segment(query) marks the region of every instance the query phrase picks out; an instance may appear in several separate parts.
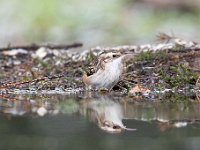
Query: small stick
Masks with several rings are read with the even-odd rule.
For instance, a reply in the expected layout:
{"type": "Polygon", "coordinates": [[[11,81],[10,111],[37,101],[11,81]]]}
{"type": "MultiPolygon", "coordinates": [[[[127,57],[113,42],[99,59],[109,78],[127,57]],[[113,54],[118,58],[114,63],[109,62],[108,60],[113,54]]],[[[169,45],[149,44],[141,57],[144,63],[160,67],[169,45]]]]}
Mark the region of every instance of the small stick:
{"type": "Polygon", "coordinates": [[[48,44],[34,44],[22,46],[13,46],[7,45],[9,46],[0,48],[0,51],[8,50],[17,49],[21,49],[30,50],[28,51],[36,50],[41,47],[43,47],[51,49],[64,49],[66,50],[72,48],[82,47],[84,45],[81,43],[74,43],[72,44],[64,45],[48,44]]]}
{"type": "Polygon", "coordinates": [[[7,101],[12,101],[10,102],[18,101],[20,99],[14,98],[13,98],[0,94],[0,99],[5,99],[7,101]]]}
{"type": "Polygon", "coordinates": [[[66,76],[62,74],[58,75],[56,75],[44,77],[34,79],[30,80],[23,81],[19,81],[7,83],[0,85],[0,89],[6,89],[10,88],[15,87],[26,84],[30,84],[30,83],[43,81],[48,79],[49,80],[57,78],[60,78],[66,76]]]}

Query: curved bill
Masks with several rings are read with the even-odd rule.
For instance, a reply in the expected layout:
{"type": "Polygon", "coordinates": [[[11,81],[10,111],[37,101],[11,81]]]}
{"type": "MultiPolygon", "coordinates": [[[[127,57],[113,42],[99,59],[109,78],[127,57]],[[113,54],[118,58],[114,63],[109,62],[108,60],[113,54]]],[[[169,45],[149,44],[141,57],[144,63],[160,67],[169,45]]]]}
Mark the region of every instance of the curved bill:
{"type": "Polygon", "coordinates": [[[127,131],[136,131],[138,129],[130,128],[123,127],[121,128],[127,131]]]}

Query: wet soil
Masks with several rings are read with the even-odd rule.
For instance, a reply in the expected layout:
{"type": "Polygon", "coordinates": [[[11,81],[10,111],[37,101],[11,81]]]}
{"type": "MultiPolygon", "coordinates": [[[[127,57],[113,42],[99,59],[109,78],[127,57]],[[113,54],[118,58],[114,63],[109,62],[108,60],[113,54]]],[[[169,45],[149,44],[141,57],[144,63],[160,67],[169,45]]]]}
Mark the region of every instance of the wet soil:
{"type": "Polygon", "coordinates": [[[43,90],[72,91],[76,89],[80,91],[84,91],[84,85],[82,81],[82,76],[84,71],[89,74],[94,67],[95,61],[100,53],[105,52],[126,50],[135,53],[135,57],[126,63],[125,67],[125,71],[120,81],[114,86],[113,91],[120,92],[129,96],[133,96],[139,98],[145,95],[148,97],[155,97],[156,94],[167,91],[167,97],[171,91],[171,93],[183,93],[194,97],[198,92],[200,65],[200,47],[198,43],[178,39],[177,37],[173,39],[169,39],[163,43],[163,41],[157,44],[149,45],[151,44],[135,46],[123,46],[102,48],[98,47],[87,50],[76,52],[72,49],[55,49],[51,47],[41,47],[35,50],[23,49],[19,47],[16,49],[10,47],[6,49],[1,49],[0,54],[0,88],[1,92],[19,89],[20,90],[34,90],[39,91],[43,90]]]}

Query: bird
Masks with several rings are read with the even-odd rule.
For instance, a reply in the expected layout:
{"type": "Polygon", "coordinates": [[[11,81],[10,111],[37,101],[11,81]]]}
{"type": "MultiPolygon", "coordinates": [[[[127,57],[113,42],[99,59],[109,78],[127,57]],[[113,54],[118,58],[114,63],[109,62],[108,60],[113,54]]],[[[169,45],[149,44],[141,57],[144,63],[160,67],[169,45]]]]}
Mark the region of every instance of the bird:
{"type": "Polygon", "coordinates": [[[87,90],[104,90],[109,91],[117,84],[121,77],[124,69],[124,65],[126,61],[130,60],[131,57],[133,57],[133,54],[129,54],[116,51],[117,52],[112,51],[114,52],[103,53],[99,56],[97,65],[96,66],[96,72],[88,77],[86,73],[84,73],[82,78],[84,83],[85,83],[86,89],[87,90]]]}
{"type": "MultiPolygon", "coordinates": [[[[109,95],[95,94],[95,96],[87,97],[85,100],[81,101],[81,109],[86,110],[91,113],[89,113],[90,120],[96,123],[100,129],[106,132],[111,133],[120,133],[124,131],[135,131],[138,129],[132,128],[127,128],[124,124],[122,120],[124,119],[124,111],[122,105],[118,102],[117,102],[110,96],[109,95]]],[[[83,111],[81,112],[85,112],[87,111],[83,111]]]]}

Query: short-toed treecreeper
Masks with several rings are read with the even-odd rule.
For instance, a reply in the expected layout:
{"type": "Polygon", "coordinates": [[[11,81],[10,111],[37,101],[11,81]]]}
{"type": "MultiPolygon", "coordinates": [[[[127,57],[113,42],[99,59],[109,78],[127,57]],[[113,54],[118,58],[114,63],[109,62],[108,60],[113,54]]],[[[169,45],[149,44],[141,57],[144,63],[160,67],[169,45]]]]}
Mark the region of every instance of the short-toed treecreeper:
{"type": "Polygon", "coordinates": [[[80,111],[81,112],[90,112],[88,113],[83,113],[83,115],[88,115],[90,119],[91,120],[95,122],[100,128],[101,129],[107,132],[112,133],[120,133],[123,131],[133,131],[137,130],[133,128],[128,128],[124,125],[122,120],[125,118],[124,113],[125,111],[122,104],[118,102],[117,102],[107,95],[95,95],[88,99],[85,99],[85,100],[81,102],[80,108],[84,110],[80,111]]]}
{"type": "Polygon", "coordinates": [[[99,56],[98,62],[96,68],[97,68],[95,73],[89,76],[88,77],[86,73],[84,73],[83,78],[83,82],[84,82],[86,86],[86,90],[111,90],[117,83],[122,75],[124,69],[124,65],[126,61],[133,57],[133,54],[125,54],[118,52],[110,52],[108,53],[104,53],[99,56]]]}

